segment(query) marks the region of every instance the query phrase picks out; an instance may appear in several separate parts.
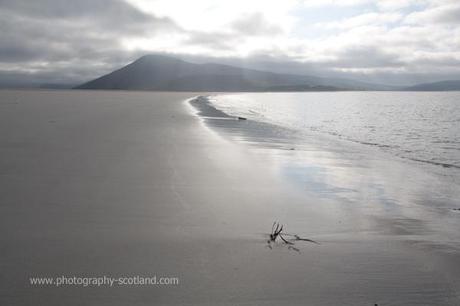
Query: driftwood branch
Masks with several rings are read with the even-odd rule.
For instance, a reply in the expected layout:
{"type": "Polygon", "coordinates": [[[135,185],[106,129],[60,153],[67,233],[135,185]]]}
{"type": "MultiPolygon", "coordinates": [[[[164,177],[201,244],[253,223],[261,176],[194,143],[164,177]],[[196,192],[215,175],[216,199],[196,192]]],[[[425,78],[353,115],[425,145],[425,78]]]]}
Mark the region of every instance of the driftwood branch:
{"type": "Polygon", "coordinates": [[[311,243],[320,244],[320,243],[311,239],[305,238],[303,238],[296,234],[283,233],[283,225],[275,221],[272,226],[272,229],[267,242],[270,249],[272,249],[271,243],[275,243],[276,242],[278,237],[279,237],[281,241],[285,244],[289,245],[289,250],[294,250],[300,253],[300,251],[298,248],[294,247],[296,241],[310,242],[311,243]]]}

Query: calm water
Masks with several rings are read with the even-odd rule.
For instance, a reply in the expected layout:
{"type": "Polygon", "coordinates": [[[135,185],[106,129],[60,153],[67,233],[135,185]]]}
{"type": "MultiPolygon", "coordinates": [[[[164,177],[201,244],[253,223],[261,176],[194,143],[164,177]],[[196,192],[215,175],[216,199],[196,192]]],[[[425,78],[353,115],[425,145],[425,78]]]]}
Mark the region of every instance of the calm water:
{"type": "Polygon", "coordinates": [[[337,92],[331,93],[254,93],[216,96],[211,100],[215,107],[229,114],[274,124],[304,132],[325,133],[335,137],[371,146],[377,146],[383,150],[400,157],[450,168],[460,168],[460,92],[337,92]]]}

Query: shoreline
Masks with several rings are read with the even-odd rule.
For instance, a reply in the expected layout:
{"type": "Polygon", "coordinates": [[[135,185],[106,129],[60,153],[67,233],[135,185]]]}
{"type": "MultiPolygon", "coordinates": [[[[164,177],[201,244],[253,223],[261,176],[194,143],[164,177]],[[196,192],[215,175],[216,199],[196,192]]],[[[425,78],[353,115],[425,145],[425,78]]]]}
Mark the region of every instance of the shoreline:
{"type": "MultiPolygon", "coordinates": [[[[402,227],[406,235],[424,236],[424,232],[432,234],[433,245],[446,244],[439,249],[449,248],[456,253],[460,253],[460,238],[456,224],[459,193],[458,184],[454,178],[456,173],[450,175],[436,171],[429,165],[397,156],[366,146],[321,134],[313,134],[309,137],[305,137],[287,128],[264,122],[249,120],[243,122],[236,120],[220,120],[219,116],[233,117],[215,108],[209,100],[202,97],[200,101],[189,101],[198,110],[197,115],[201,117],[207,127],[219,134],[224,138],[247,147],[255,154],[267,155],[267,162],[277,164],[278,172],[293,185],[316,198],[327,198],[336,202],[343,202],[353,206],[363,201],[372,202],[365,205],[359,204],[360,209],[364,207],[367,214],[385,218],[391,223],[393,219],[409,220],[424,223],[425,229],[406,227],[398,221],[389,227],[394,226],[396,233],[402,227]],[[395,193],[395,190],[403,190],[404,194],[395,193]],[[444,227],[442,222],[447,222],[450,226],[444,227]],[[394,213],[404,208],[404,213],[394,213]],[[323,173],[319,177],[316,173],[323,173]],[[450,237],[447,241],[444,237],[450,237]]],[[[389,228],[383,232],[393,232],[389,228]]]]}
{"type": "MultiPolygon", "coordinates": [[[[0,196],[0,242],[4,247],[0,257],[3,275],[0,292],[0,303],[29,306],[30,302],[51,305],[110,304],[231,305],[235,304],[288,305],[457,305],[459,301],[459,258],[453,243],[446,239],[439,241],[439,250],[433,245],[438,237],[426,215],[416,215],[426,210],[378,200],[379,188],[359,199],[355,186],[335,186],[340,182],[357,183],[370,177],[366,164],[344,159],[334,152],[321,151],[321,147],[301,150],[279,150],[276,146],[244,145],[253,141],[231,124],[252,125],[250,121],[216,120],[220,127],[202,126],[213,119],[202,119],[187,109],[187,99],[198,94],[58,91],[54,92],[16,92],[2,93],[5,100],[16,100],[17,104],[3,105],[0,115],[0,185],[2,189],[0,196]],[[29,277],[46,275],[172,276],[180,278],[179,286],[151,287],[32,287],[27,281],[29,277]],[[284,225],[286,231],[321,243],[296,242],[297,252],[280,243],[267,247],[267,239],[274,220],[284,225]],[[241,141],[233,141],[221,133],[225,128],[241,141]]],[[[369,181],[378,186],[379,176],[369,181]]],[[[452,220],[444,216],[445,227],[452,220]]],[[[390,195],[394,196],[399,192],[396,188],[390,195]]]]}
{"type": "MultiPolygon", "coordinates": [[[[383,144],[375,142],[370,142],[366,140],[361,140],[355,139],[333,132],[323,131],[316,129],[302,129],[285,126],[262,118],[256,118],[250,117],[249,119],[268,126],[273,126],[280,130],[286,130],[290,135],[285,135],[285,137],[292,137],[292,134],[296,134],[299,138],[310,138],[312,136],[341,145],[349,146],[356,144],[363,147],[370,152],[374,148],[378,149],[379,154],[386,154],[390,156],[394,159],[405,161],[416,165],[425,166],[429,169],[431,168],[437,174],[445,175],[447,173],[440,171],[443,169],[451,170],[453,174],[460,178],[460,166],[454,163],[450,163],[420,158],[416,157],[406,156],[397,151],[390,151],[394,146],[387,144],[383,144]]],[[[211,99],[233,95],[236,93],[222,93],[220,94],[216,94],[203,96],[203,99],[211,99]]],[[[209,101],[209,108],[215,108],[210,100],[209,101]]],[[[243,95],[247,93],[240,93],[243,95]]]]}
{"type": "MultiPolygon", "coordinates": [[[[250,119],[240,122],[237,117],[226,113],[213,106],[209,96],[200,96],[189,100],[188,103],[197,110],[196,115],[200,117],[208,127],[217,132],[225,138],[251,147],[258,147],[262,146],[268,149],[293,151],[297,152],[285,152],[301,155],[303,151],[318,151],[326,154],[333,153],[338,160],[346,160],[348,166],[352,167],[356,166],[360,167],[358,160],[367,160],[383,164],[388,167],[399,168],[410,173],[417,173],[429,180],[435,181],[440,180],[444,183],[449,185],[451,190],[455,190],[458,185],[455,179],[457,174],[455,165],[451,167],[454,173],[450,173],[435,171],[445,167],[437,167],[439,163],[431,163],[398,156],[380,150],[374,146],[368,146],[362,143],[334,137],[328,134],[320,133],[303,133],[299,131],[270,123],[250,119]],[[230,121],[221,120],[226,118],[234,119],[230,121]]],[[[455,209],[460,203],[452,202],[443,208],[455,209]]],[[[452,199],[460,197],[460,191],[450,195],[452,199]]],[[[300,157],[300,162],[304,162],[305,157],[300,157]]],[[[376,168],[377,172],[384,169],[376,168]]]]}

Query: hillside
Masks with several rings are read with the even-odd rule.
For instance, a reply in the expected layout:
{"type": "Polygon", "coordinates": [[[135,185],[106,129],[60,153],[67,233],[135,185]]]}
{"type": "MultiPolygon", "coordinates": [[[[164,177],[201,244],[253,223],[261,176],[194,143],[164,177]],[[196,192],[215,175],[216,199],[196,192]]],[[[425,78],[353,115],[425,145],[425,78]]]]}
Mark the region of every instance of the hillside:
{"type": "Polygon", "coordinates": [[[268,91],[278,88],[283,90],[300,91],[330,90],[341,90],[338,87],[312,83],[310,77],[297,75],[281,74],[212,63],[198,64],[188,62],[168,56],[154,55],[147,55],[120,69],[76,87],[78,89],[104,89],[137,90],[192,91],[268,91]]]}
{"type": "Polygon", "coordinates": [[[407,87],[403,90],[410,91],[460,91],[460,80],[446,80],[448,81],[444,81],[429,83],[418,84],[413,86],[407,87]]]}

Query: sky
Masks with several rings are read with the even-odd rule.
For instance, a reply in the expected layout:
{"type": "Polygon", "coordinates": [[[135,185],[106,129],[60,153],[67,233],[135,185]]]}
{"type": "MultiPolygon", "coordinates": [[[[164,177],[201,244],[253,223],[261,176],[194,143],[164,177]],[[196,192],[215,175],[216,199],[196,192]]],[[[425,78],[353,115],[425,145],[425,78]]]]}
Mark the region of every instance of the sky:
{"type": "Polygon", "coordinates": [[[216,0],[87,0],[69,1],[47,0],[0,0],[0,82],[77,83],[89,80],[123,66],[144,54],[153,53],[171,54],[193,61],[222,62],[267,70],[332,77],[342,77],[388,84],[410,84],[448,79],[460,79],[460,0],[234,0],[230,1],[216,0]]]}

